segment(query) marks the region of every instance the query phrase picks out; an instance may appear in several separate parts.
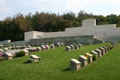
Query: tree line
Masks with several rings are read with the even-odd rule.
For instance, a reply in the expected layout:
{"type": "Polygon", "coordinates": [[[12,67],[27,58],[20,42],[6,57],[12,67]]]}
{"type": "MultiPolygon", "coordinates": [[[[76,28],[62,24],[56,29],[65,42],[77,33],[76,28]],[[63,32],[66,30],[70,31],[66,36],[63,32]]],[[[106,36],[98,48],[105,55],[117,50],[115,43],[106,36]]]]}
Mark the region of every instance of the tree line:
{"type": "Polygon", "coordinates": [[[35,30],[34,31],[50,32],[63,31],[65,30],[65,28],[76,27],[78,27],[82,25],[82,20],[89,18],[95,18],[98,25],[101,24],[117,24],[117,26],[120,26],[120,15],[111,14],[106,16],[100,15],[95,15],[91,13],[88,13],[84,11],[80,11],[79,13],[78,11],[77,17],[75,13],[71,12],[65,13],[61,15],[52,13],[48,13],[40,12],[42,13],[37,12],[34,14],[32,15],[30,12],[28,15],[24,16],[23,14],[19,13],[18,14],[11,18],[12,17],[7,17],[5,20],[1,21],[0,22],[0,41],[7,40],[9,39],[13,41],[17,41],[24,40],[24,32],[35,30]]]}

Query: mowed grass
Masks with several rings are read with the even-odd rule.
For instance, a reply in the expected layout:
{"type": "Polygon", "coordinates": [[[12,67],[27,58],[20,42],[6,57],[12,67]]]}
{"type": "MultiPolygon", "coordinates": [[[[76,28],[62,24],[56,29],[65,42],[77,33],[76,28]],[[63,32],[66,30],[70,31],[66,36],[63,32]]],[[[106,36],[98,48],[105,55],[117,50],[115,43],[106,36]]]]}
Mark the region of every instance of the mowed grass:
{"type": "Polygon", "coordinates": [[[57,48],[51,50],[39,52],[34,52],[30,54],[34,54],[37,55],[43,58],[42,59],[40,62],[34,63],[25,64],[24,62],[29,58],[29,56],[21,57],[22,58],[17,58],[12,60],[0,62],[0,80],[119,80],[120,78],[120,53],[119,49],[120,45],[115,48],[103,56],[101,57],[103,58],[99,59],[93,63],[85,67],[78,71],[73,71],[69,70],[70,64],[70,59],[74,58],[77,59],[78,59],[78,56],[83,54],[86,52],[90,52],[90,51],[100,47],[104,45],[105,44],[99,44],[95,45],[84,45],[82,49],[76,50],[70,52],[66,52],[65,49],[65,47],[57,48]]]}

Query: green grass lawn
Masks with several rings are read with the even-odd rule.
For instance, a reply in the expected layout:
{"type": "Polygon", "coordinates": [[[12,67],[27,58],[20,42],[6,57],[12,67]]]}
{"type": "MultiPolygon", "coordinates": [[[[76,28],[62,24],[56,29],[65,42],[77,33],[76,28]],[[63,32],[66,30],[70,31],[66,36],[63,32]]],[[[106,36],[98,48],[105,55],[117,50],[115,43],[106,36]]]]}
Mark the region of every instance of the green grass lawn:
{"type": "Polygon", "coordinates": [[[119,80],[120,78],[120,54],[119,49],[120,45],[115,48],[103,56],[101,57],[103,58],[99,59],[93,63],[85,67],[78,71],[73,71],[69,70],[70,64],[70,59],[74,58],[78,59],[78,56],[85,53],[86,52],[90,52],[90,51],[100,47],[104,45],[105,44],[99,44],[95,45],[84,45],[82,49],[76,50],[69,52],[65,52],[65,47],[57,48],[51,50],[40,52],[34,52],[30,54],[35,54],[43,58],[42,59],[40,62],[34,63],[25,64],[24,62],[30,57],[28,56],[20,58],[12,59],[14,60],[4,61],[0,62],[0,80],[119,80]]]}

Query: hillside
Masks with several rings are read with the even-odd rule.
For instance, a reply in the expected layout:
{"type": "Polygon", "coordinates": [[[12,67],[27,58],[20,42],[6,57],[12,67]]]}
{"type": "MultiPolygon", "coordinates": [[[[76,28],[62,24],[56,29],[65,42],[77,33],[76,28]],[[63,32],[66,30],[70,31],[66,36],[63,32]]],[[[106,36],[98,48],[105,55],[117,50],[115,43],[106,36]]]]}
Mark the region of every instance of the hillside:
{"type": "Polygon", "coordinates": [[[0,62],[0,80],[117,80],[120,78],[119,73],[120,69],[119,65],[120,67],[119,60],[120,62],[119,49],[120,45],[112,50],[108,53],[101,57],[103,58],[99,59],[93,63],[89,65],[78,71],[73,71],[69,70],[69,66],[70,64],[69,62],[71,58],[75,58],[78,59],[78,56],[85,53],[86,52],[90,52],[90,51],[100,47],[104,45],[105,44],[98,44],[96,45],[84,45],[82,49],[76,50],[69,52],[65,52],[65,47],[58,48],[54,48],[56,49],[40,52],[33,52],[30,54],[35,54],[41,57],[43,59],[39,62],[35,63],[28,63],[30,64],[23,63],[30,57],[28,56],[20,58],[12,59],[14,60],[4,61],[0,62]]]}

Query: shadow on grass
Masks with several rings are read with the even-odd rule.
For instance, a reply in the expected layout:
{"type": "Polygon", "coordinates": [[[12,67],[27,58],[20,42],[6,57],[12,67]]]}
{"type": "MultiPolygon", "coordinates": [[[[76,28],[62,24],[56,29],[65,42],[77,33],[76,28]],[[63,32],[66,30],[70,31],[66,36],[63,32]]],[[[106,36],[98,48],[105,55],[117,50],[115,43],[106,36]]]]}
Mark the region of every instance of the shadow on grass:
{"type": "Polygon", "coordinates": [[[25,64],[29,64],[33,62],[29,60],[28,60],[22,63],[25,64]]]}
{"type": "Polygon", "coordinates": [[[71,71],[70,68],[64,68],[66,69],[62,70],[63,72],[70,71],[71,71]]]}

